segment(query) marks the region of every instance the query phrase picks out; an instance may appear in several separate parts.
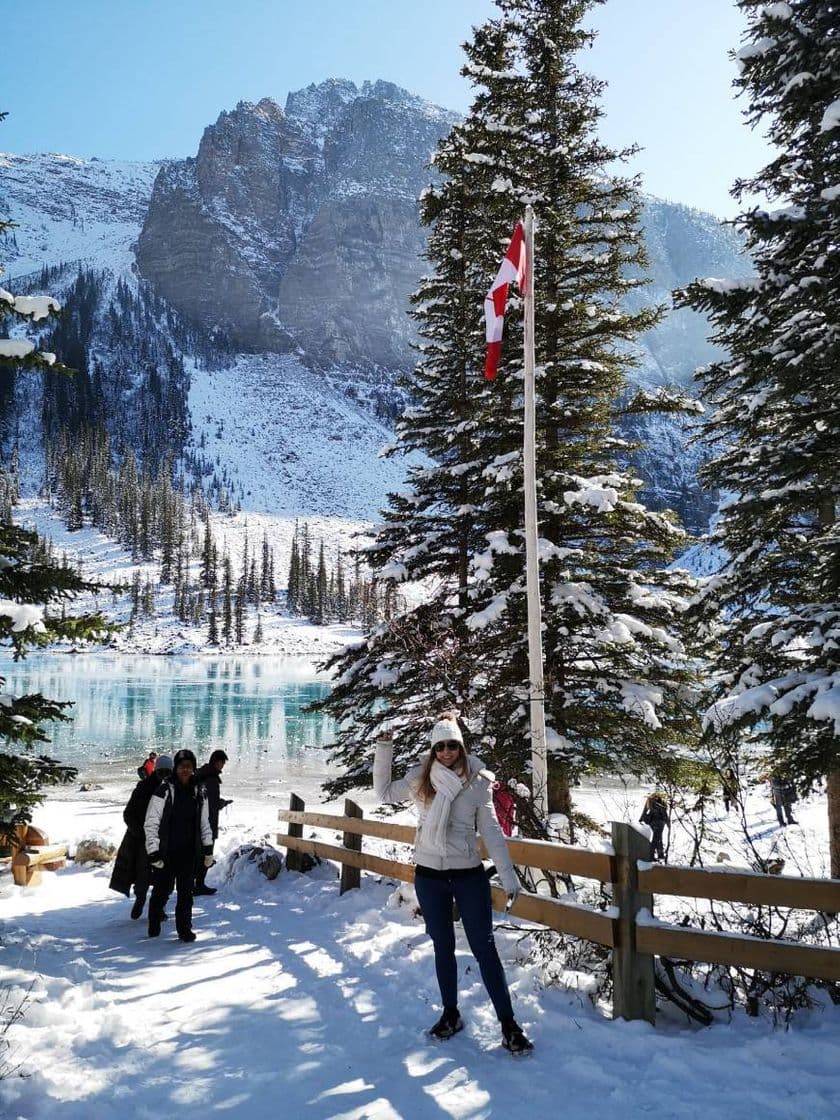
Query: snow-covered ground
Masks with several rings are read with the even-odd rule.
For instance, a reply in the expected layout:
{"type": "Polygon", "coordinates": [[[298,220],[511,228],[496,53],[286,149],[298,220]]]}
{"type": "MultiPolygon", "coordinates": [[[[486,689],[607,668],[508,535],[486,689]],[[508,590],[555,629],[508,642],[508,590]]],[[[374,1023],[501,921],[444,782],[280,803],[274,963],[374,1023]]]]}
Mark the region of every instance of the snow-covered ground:
{"type": "MultiPolygon", "coordinates": [[[[158,941],[146,938],[145,921],[131,922],[126,899],[108,890],[109,868],[69,865],[32,889],[14,888],[7,872],[0,875],[4,949],[0,977],[4,1006],[33,984],[24,1016],[5,1035],[12,1048],[0,1060],[26,1074],[0,1079],[0,1116],[30,1120],[141,1120],[219,1116],[257,1120],[310,1118],[352,1120],[583,1117],[599,1120],[653,1116],[667,1120],[835,1118],[840,1107],[837,1055],[840,1042],[840,1008],[825,1004],[795,1017],[789,1029],[774,1028],[769,1018],[720,1013],[711,1029],[697,1029],[666,1004],[656,1024],[611,1022],[607,1008],[590,1002],[588,975],[560,971],[561,984],[548,984],[547,969],[529,957],[531,942],[521,923],[507,922],[496,932],[519,1019],[537,1046],[531,1058],[516,1060],[500,1048],[498,1030],[470,955],[459,933],[460,989],[467,1030],[447,1043],[434,1044],[423,1033],[438,1013],[432,953],[420,919],[396,897],[395,884],[364,874],[361,889],[339,898],[335,867],[325,864],[306,876],[284,871],[271,883],[249,869],[225,881],[225,858],[209,873],[219,892],[194,908],[198,942],[187,947],[175,939],[171,921],[158,941]]],[[[132,784],[128,774],[123,782],[89,794],[66,791],[51,798],[35,817],[53,840],[74,844],[91,833],[120,840],[122,804],[132,784]]],[[[797,864],[820,865],[825,845],[824,800],[797,806],[798,825],[780,831],[762,790],[755,790],[748,805],[749,830],[764,853],[779,844],[797,864]]],[[[223,790],[235,803],[223,813],[217,852],[222,858],[240,843],[276,833],[276,805],[242,797],[229,766],[223,790]]],[[[640,792],[579,789],[578,804],[601,821],[637,818],[640,792]]],[[[735,822],[714,811],[722,845],[738,851],[735,822]]],[[[318,801],[315,787],[299,789],[310,805],[318,801]]],[[[676,855],[686,843],[675,828],[676,855]]]]}
{"type": "MultiPolygon", "coordinates": [[[[117,542],[91,527],[70,533],[57,513],[43,498],[23,498],[13,513],[16,521],[51,540],[58,558],[65,554],[72,561],[79,564],[85,577],[104,584],[130,585],[133,573],[139,570],[141,579],[159,579],[159,564],[133,561],[129,553],[117,542]]],[[[358,630],[343,624],[316,626],[305,619],[288,617],[280,607],[265,607],[260,615],[264,639],[258,648],[249,642],[255,625],[255,612],[250,608],[246,630],[249,644],[236,652],[252,655],[324,657],[360,637],[358,630]]],[[[264,534],[274,555],[277,587],[285,590],[296,520],[291,516],[244,512],[232,516],[211,513],[212,531],[221,555],[227,547],[238,574],[246,538],[251,555],[259,557],[264,534]]],[[[122,653],[222,655],[231,651],[208,645],[208,626],[192,627],[182,624],[173,612],[173,591],[171,587],[157,596],[154,618],[137,620],[133,628],[116,633],[111,646],[122,653]]],[[[306,519],[316,551],[322,539],[330,563],[339,551],[360,545],[367,523],[346,518],[313,516],[306,519]]],[[[131,605],[129,593],[114,602],[107,590],[98,596],[82,595],[73,600],[74,614],[97,609],[116,622],[128,623],[131,605]]],[[[193,561],[193,576],[197,579],[198,561],[193,561]]]]}
{"type": "Polygon", "coordinates": [[[138,162],[91,159],[52,153],[22,155],[0,152],[0,217],[9,218],[16,225],[2,240],[2,260],[9,280],[61,263],[83,263],[117,271],[130,271],[134,258],[131,245],[139,233],[161,161],[138,162]]]}
{"type": "Polygon", "coordinates": [[[349,520],[371,519],[378,514],[388,492],[403,486],[405,461],[379,458],[380,450],[393,439],[392,430],[375,420],[367,410],[336,389],[324,374],[309,369],[294,355],[239,355],[229,367],[217,371],[192,368],[189,398],[193,445],[211,462],[218,461],[232,479],[236,496],[240,493],[243,510],[305,519],[343,515],[349,520]]]}

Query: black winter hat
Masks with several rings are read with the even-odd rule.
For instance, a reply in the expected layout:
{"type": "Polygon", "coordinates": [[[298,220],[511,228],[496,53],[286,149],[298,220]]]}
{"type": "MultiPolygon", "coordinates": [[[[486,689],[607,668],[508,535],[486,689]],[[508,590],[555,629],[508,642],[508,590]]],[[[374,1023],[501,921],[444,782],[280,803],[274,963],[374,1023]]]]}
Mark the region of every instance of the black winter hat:
{"type": "Polygon", "coordinates": [[[177,770],[180,763],[184,761],[188,761],[192,764],[193,770],[196,770],[197,766],[196,758],[193,752],[188,749],[180,749],[175,754],[173,762],[173,770],[177,770]]]}

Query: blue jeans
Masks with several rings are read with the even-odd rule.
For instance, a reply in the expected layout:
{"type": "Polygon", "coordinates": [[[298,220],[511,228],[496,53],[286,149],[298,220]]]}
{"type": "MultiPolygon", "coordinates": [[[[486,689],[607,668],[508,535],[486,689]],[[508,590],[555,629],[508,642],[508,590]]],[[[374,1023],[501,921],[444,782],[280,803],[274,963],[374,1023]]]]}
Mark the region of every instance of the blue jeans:
{"type": "Polygon", "coordinates": [[[466,873],[449,874],[445,877],[430,877],[419,871],[415,878],[415,889],[429,935],[433,941],[437,978],[444,1007],[455,1007],[458,1003],[453,900],[457,903],[466,936],[471,950],[478,964],[483,982],[499,1019],[511,1018],[513,1014],[507,983],[493,936],[491,896],[488,879],[482,866],[466,873]]]}

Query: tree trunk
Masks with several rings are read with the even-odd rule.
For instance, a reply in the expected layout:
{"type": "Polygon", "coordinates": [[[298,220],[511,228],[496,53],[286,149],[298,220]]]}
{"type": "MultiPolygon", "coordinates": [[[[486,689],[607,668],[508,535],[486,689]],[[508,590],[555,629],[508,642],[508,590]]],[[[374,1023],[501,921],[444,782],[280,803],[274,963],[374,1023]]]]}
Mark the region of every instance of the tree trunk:
{"type": "Polygon", "coordinates": [[[827,774],[827,801],[830,865],[830,873],[832,878],[840,878],[840,769],[834,769],[827,774]]]}

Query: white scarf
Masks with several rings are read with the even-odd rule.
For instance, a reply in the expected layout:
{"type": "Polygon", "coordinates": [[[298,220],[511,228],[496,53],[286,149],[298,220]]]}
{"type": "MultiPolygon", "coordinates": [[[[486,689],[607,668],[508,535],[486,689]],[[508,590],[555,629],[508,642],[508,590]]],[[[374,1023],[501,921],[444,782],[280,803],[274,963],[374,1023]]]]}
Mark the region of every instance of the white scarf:
{"type": "Polygon", "coordinates": [[[452,802],[464,787],[465,782],[458,774],[435,760],[430,769],[430,781],[435,791],[435,796],[427,812],[423,830],[425,843],[433,850],[445,856],[447,850],[446,835],[452,802]]]}

